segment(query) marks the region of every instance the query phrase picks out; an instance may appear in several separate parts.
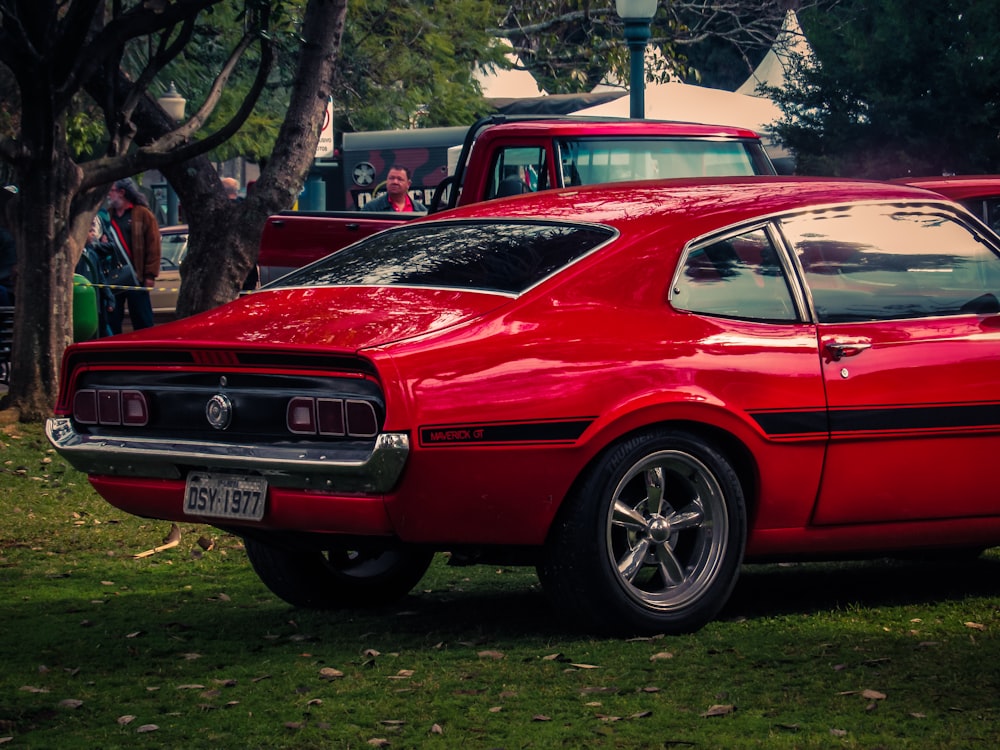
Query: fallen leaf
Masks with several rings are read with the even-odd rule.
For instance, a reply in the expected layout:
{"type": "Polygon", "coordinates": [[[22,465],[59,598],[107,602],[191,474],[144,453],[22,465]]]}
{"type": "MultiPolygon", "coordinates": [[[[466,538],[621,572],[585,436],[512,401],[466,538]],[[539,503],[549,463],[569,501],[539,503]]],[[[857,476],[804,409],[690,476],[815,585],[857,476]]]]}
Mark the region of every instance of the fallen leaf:
{"type": "Polygon", "coordinates": [[[118,717],[117,722],[121,726],[127,725],[134,721],[136,717],[133,715],[125,715],[118,717]]]}
{"type": "Polygon", "coordinates": [[[65,708],[74,709],[78,708],[83,705],[83,701],[78,699],[65,699],[60,701],[58,705],[65,708]]]}
{"type": "Polygon", "coordinates": [[[499,713],[503,710],[501,706],[495,706],[488,709],[489,714],[490,713],[499,713]]]}
{"type": "Polygon", "coordinates": [[[570,666],[580,669],[599,669],[602,667],[595,665],[586,664],[578,663],[571,663],[570,666]]]}
{"type": "Polygon", "coordinates": [[[701,714],[702,717],[713,717],[729,715],[735,712],[736,709],[734,705],[730,704],[717,704],[710,707],[705,713],[701,714]]]}
{"type": "Polygon", "coordinates": [[[532,717],[532,721],[540,722],[544,722],[551,721],[551,718],[548,716],[539,714],[532,717]]]}
{"type": "Polygon", "coordinates": [[[830,729],[830,734],[837,737],[842,737],[847,736],[848,732],[846,730],[838,729],[834,729],[830,729]]]}
{"type": "Polygon", "coordinates": [[[985,631],[986,627],[980,623],[970,621],[963,624],[968,628],[973,629],[981,631],[985,631]]]}
{"type": "Polygon", "coordinates": [[[647,710],[630,715],[629,719],[638,719],[649,718],[653,715],[651,710],[647,710]]]}
{"type": "Polygon", "coordinates": [[[387,739],[383,738],[371,738],[366,743],[375,747],[388,747],[392,744],[387,739]]]}
{"type": "Polygon", "coordinates": [[[215,546],[215,540],[201,535],[197,541],[197,545],[204,551],[211,551],[215,546]]]}
{"type": "Polygon", "coordinates": [[[488,658],[498,660],[505,659],[505,654],[499,651],[491,650],[485,650],[477,653],[477,656],[481,658],[488,658]]]}
{"type": "Polygon", "coordinates": [[[414,670],[404,669],[398,671],[396,675],[388,676],[388,679],[408,679],[414,675],[414,670]]]}
{"type": "Polygon", "coordinates": [[[159,729],[158,725],[152,724],[144,724],[137,728],[137,733],[146,733],[156,731],[159,729]]]}
{"type": "Polygon", "coordinates": [[[326,680],[332,680],[342,678],[345,676],[343,672],[337,669],[329,667],[324,667],[319,671],[320,678],[326,680]]]}
{"type": "Polygon", "coordinates": [[[438,724],[436,723],[431,726],[430,733],[432,734],[443,735],[443,728],[438,724]]]}
{"type": "Polygon", "coordinates": [[[183,684],[177,686],[176,690],[201,690],[205,689],[205,686],[200,684],[183,684]]]}
{"type": "Polygon", "coordinates": [[[887,696],[881,692],[869,689],[866,689],[860,694],[865,698],[869,700],[885,700],[887,696]]]}
{"type": "Polygon", "coordinates": [[[653,662],[663,660],[668,660],[674,658],[674,654],[670,652],[658,652],[650,657],[650,661],[653,662]]]}

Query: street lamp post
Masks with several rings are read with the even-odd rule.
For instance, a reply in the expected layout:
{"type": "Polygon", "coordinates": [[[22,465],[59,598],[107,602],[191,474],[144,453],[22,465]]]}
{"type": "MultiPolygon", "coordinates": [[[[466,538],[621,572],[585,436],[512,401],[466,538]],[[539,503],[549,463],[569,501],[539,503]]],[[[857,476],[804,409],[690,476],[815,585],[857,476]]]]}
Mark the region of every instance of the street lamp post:
{"type": "MultiPolygon", "coordinates": [[[[157,99],[158,104],[175,123],[181,122],[185,116],[186,99],[179,94],[172,80],[166,93],[157,99]]],[[[167,185],[167,214],[166,221],[168,225],[177,224],[179,219],[178,197],[168,180],[167,185]]]]}
{"type": "Polygon", "coordinates": [[[644,106],[645,73],[644,59],[646,46],[651,34],[650,25],[657,8],[657,0],[616,0],[616,11],[624,22],[624,36],[630,50],[630,117],[634,119],[641,119],[645,117],[644,106]]]}

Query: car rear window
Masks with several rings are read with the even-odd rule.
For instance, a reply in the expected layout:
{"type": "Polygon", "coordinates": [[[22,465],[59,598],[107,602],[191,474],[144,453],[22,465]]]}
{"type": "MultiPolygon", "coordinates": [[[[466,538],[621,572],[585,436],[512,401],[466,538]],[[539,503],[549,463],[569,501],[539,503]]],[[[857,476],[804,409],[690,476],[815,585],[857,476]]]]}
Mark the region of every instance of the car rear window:
{"type": "Polygon", "coordinates": [[[281,278],[268,287],[369,285],[421,286],[470,289],[519,294],[591,251],[612,237],[614,230],[598,225],[513,221],[470,221],[414,225],[379,233],[281,278]]]}
{"type": "Polygon", "coordinates": [[[759,143],[688,138],[680,139],[629,139],[609,140],[587,139],[575,140],[565,139],[558,141],[559,159],[563,169],[563,185],[586,185],[634,180],[714,176],[745,176],[774,173],[759,143]]]}

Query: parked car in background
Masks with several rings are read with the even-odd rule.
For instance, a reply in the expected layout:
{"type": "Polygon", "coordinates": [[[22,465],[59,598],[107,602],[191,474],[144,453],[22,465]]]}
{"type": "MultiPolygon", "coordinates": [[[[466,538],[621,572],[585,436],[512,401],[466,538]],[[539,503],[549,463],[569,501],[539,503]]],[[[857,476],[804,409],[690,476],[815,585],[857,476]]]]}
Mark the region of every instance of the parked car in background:
{"type": "Polygon", "coordinates": [[[243,537],[251,564],[269,589],[296,606],[332,608],[384,603],[415,586],[436,551],[450,551],[452,563],[533,564],[556,609],[578,627],[622,634],[678,633],[697,629],[716,616],[731,595],[743,562],[882,555],[905,551],[970,554],[1000,543],[1000,506],[992,464],[1000,449],[1000,242],[957,205],[929,191],[887,183],[755,177],[624,183],[562,189],[474,205],[374,235],[225,306],[175,323],[68,348],[49,440],[112,505],[147,518],[210,523],[243,537]]]}
{"type": "Polygon", "coordinates": [[[154,288],[150,293],[154,314],[159,317],[173,318],[176,308],[180,284],[180,266],[188,248],[188,229],[187,224],[161,227],[161,269],[154,288]]]}
{"type": "Polygon", "coordinates": [[[935,191],[963,204],[995,231],[1000,231],[1000,175],[963,175],[961,176],[949,176],[910,178],[902,178],[896,181],[903,183],[935,191]]]}

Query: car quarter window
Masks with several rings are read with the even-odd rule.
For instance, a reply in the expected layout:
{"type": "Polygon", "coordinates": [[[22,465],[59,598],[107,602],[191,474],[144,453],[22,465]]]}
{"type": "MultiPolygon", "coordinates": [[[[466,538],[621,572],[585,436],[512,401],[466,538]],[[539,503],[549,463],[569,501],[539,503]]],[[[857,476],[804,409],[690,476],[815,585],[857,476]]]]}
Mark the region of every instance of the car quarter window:
{"type": "Polygon", "coordinates": [[[950,214],[930,206],[867,205],[805,213],[781,220],[781,229],[793,247],[803,271],[818,322],[873,321],[962,314],[988,314],[1000,312],[1000,259],[977,233],[950,214]]]}
{"type": "Polygon", "coordinates": [[[419,224],[381,232],[281,278],[268,287],[319,286],[411,286],[483,290],[519,294],[613,238],[615,231],[605,226],[533,221],[497,220],[493,221],[452,221],[435,224],[419,224]]]}
{"type": "Polygon", "coordinates": [[[670,300],[675,308],[707,315],[774,322],[798,320],[785,272],[780,262],[778,253],[767,231],[761,227],[751,231],[692,248],[687,254],[683,265],[676,277],[670,300]]]}

